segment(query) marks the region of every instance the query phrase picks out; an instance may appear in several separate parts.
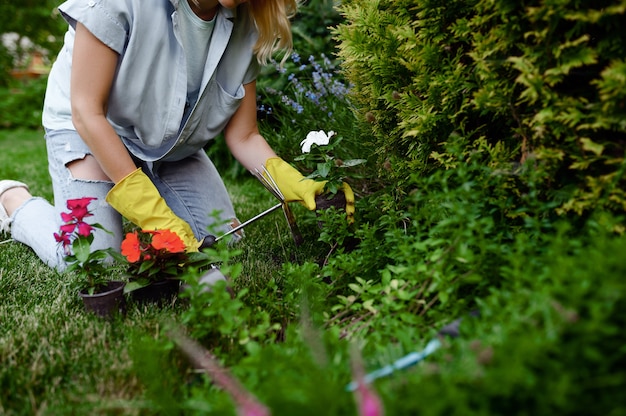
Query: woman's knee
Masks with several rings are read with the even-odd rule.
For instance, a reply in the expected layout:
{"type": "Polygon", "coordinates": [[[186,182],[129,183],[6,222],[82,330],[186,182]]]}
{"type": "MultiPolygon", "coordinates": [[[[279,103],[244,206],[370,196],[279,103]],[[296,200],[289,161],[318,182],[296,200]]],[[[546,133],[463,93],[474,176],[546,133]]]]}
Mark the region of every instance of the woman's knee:
{"type": "Polygon", "coordinates": [[[99,163],[93,155],[87,154],[82,159],[78,159],[68,162],[66,166],[74,179],[101,181],[110,181],[110,179],[102,169],[99,163]]]}

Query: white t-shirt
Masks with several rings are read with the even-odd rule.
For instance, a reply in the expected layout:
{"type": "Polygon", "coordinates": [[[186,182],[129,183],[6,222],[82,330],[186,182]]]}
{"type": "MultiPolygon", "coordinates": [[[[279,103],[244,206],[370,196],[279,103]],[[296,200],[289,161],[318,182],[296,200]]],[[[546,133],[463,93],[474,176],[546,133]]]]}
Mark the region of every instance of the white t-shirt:
{"type": "Polygon", "coordinates": [[[208,54],[209,47],[215,23],[215,19],[208,21],[200,19],[191,9],[187,0],[181,0],[179,4],[180,16],[180,30],[181,42],[185,51],[187,70],[187,93],[188,105],[193,107],[197,99],[200,88],[208,54]]]}

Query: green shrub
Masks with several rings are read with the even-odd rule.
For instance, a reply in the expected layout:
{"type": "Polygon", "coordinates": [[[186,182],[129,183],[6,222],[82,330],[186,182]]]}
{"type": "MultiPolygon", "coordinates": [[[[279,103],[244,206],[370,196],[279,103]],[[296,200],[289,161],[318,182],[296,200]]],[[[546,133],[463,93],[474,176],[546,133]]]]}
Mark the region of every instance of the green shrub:
{"type": "Polygon", "coordinates": [[[28,128],[32,129],[41,127],[41,121],[44,97],[47,77],[21,82],[12,82],[12,88],[0,89],[0,129],[28,128]]]}
{"type": "Polygon", "coordinates": [[[624,99],[626,72],[626,33],[620,29],[626,12],[626,3],[622,0],[595,2],[586,0],[577,2],[557,1],[529,5],[513,1],[423,1],[347,0],[338,7],[347,19],[336,31],[346,77],[354,86],[353,100],[361,119],[371,123],[381,174],[399,185],[399,195],[406,193],[406,183],[412,171],[427,175],[435,169],[446,166],[444,144],[453,133],[469,138],[468,149],[476,148],[476,143],[485,141],[495,150],[491,163],[533,161],[546,177],[540,193],[544,199],[560,198],[558,212],[584,213],[601,206],[620,212],[626,208],[623,172],[626,131],[624,99]]]}
{"type": "Polygon", "coordinates": [[[387,397],[413,397],[413,400],[388,400],[392,414],[456,415],[471,414],[582,414],[625,414],[626,401],[622,393],[626,385],[626,375],[621,369],[625,364],[623,325],[626,308],[626,287],[623,276],[626,271],[618,253],[626,249],[626,238],[609,235],[600,230],[591,230],[586,238],[571,238],[571,229],[566,225],[556,237],[549,237],[539,246],[522,234],[518,236],[500,270],[503,281],[499,290],[494,290],[479,300],[480,317],[473,319],[465,318],[461,325],[461,338],[446,341],[444,349],[428,359],[429,363],[414,371],[379,383],[379,387],[387,397]]]}
{"type": "MultiPolygon", "coordinates": [[[[507,254],[514,235],[522,231],[536,237],[552,231],[551,204],[534,200],[535,188],[528,187],[524,196],[518,193],[520,177],[505,171],[495,171],[484,164],[491,157],[487,147],[464,155],[461,150],[467,144],[460,139],[446,148],[447,154],[456,158],[447,160],[455,169],[433,171],[430,176],[412,175],[409,179],[411,190],[398,210],[388,194],[381,192],[364,198],[357,203],[357,212],[361,213],[354,235],[359,243],[352,251],[338,248],[320,273],[333,283],[334,303],[330,322],[341,327],[345,336],[365,338],[373,347],[407,325],[418,331],[440,324],[439,319],[466,313],[476,305],[474,300],[501,283],[497,271],[507,254]]],[[[346,231],[336,224],[327,223],[319,238],[332,246],[333,242],[347,240],[346,231]]]]}

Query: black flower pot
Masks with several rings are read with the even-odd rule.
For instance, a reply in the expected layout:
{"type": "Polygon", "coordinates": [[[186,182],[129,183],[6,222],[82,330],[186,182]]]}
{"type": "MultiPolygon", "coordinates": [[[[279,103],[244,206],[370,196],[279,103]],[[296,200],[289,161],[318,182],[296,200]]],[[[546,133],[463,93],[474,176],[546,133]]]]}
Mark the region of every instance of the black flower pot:
{"type": "Polygon", "coordinates": [[[126,304],[124,294],[124,290],[125,282],[119,281],[110,281],[103,288],[90,295],[86,289],[80,290],[79,295],[82,299],[86,311],[91,312],[103,318],[110,318],[119,313],[120,314],[124,315],[126,311],[126,304]]]}
{"type": "Polygon", "coordinates": [[[145,286],[136,289],[130,292],[133,300],[138,303],[146,304],[145,303],[155,304],[160,306],[171,303],[176,299],[180,286],[180,280],[176,279],[166,279],[158,281],[152,282],[145,286]]]}

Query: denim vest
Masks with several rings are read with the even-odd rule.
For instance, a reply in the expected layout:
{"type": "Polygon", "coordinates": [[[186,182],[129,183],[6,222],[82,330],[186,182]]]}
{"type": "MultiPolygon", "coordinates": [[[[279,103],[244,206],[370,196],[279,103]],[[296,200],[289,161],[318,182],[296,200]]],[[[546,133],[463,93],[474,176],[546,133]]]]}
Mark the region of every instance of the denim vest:
{"type": "Polygon", "coordinates": [[[59,10],[70,26],[65,36],[64,45],[50,72],[43,109],[43,126],[50,130],[75,129],[71,120],[70,87],[71,60],[76,22],[80,22],[101,41],[119,54],[118,65],[109,98],[107,118],[131,153],[144,161],[179,160],[196,152],[222,132],[244,97],[244,85],[255,80],[260,68],[253,51],[257,34],[246,3],[232,10],[219,6],[198,100],[192,108],[187,102],[187,79],[186,60],[179,36],[177,7],[179,0],[70,0],[59,6],[59,10]]]}

